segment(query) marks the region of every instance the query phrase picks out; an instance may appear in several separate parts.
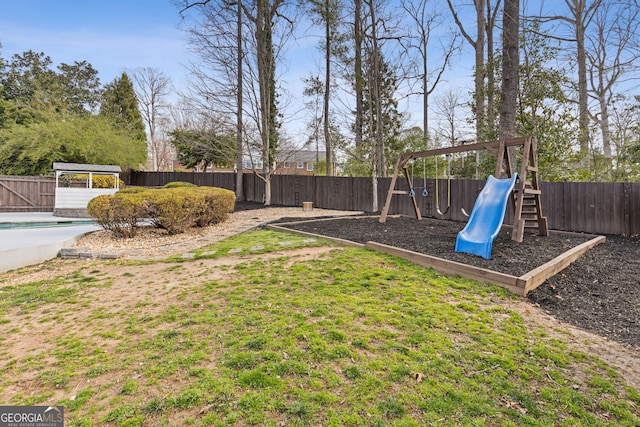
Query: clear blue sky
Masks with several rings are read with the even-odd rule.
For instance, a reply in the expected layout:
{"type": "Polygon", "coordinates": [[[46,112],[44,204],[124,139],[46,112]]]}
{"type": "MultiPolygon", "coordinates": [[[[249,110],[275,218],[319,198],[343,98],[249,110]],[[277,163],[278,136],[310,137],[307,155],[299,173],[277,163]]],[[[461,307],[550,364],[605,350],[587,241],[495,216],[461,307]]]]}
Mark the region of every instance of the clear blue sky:
{"type": "Polygon", "coordinates": [[[179,86],[185,72],[184,64],[188,63],[185,45],[186,34],[177,28],[180,21],[178,10],[170,0],[0,0],[0,56],[8,60],[15,54],[20,54],[28,50],[43,52],[51,58],[55,67],[61,63],[71,64],[75,61],[87,61],[96,69],[103,84],[109,83],[124,71],[141,67],[151,67],[163,71],[179,86]]]}

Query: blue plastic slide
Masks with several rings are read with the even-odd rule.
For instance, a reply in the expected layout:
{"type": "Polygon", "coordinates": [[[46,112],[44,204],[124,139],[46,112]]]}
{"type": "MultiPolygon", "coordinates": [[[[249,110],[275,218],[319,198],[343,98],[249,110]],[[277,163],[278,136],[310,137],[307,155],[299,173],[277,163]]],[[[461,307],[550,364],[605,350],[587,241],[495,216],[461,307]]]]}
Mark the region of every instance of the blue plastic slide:
{"type": "Polygon", "coordinates": [[[489,259],[491,255],[493,241],[500,231],[504,218],[508,201],[518,176],[514,174],[510,179],[497,179],[491,174],[476,200],[468,222],[464,228],[458,233],[455,246],[455,251],[473,254],[489,259]]]}

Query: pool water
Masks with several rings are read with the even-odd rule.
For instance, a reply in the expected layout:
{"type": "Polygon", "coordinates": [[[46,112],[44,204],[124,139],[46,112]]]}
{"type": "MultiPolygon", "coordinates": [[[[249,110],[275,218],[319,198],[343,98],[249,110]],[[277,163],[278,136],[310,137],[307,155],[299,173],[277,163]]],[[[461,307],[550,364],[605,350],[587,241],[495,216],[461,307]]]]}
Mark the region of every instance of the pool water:
{"type": "Polygon", "coordinates": [[[96,225],[95,221],[89,220],[76,220],[72,221],[56,221],[34,222],[10,222],[0,223],[0,230],[19,229],[48,228],[67,227],[71,226],[92,225],[96,225]]]}

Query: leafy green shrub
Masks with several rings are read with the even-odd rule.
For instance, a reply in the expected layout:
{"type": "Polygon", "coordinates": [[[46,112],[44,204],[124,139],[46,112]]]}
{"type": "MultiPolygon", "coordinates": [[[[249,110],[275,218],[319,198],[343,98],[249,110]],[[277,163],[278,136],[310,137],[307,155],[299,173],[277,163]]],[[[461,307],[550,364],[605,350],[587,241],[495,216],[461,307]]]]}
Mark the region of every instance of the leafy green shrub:
{"type": "Polygon", "coordinates": [[[156,227],[163,228],[172,234],[178,234],[196,225],[196,216],[204,210],[204,198],[194,197],[194,193],[191,189],[177,187],[179,188],[164,188],[150,191],[146,193],[147,211],[151,220],[156,227]]]}
{"type": "Polygon", "coordinates": [[[192,227],[203,227],[224,221],[234,208],[235,202],[235,193],[226,189],[211,187],[198,187],[194,188],[178,186],[174,188],[146,189],[141,187],[131,187],[121,190],[110,196],[101,196],[94,199],[89,203],[88,212],[104,229],[111,231],[118,237],[133,237],[139,224],[142,219],[147,219],[156,227],[165,229],[172,234],[179,234],[192,227]]]}
{"type": "Polygon", "coordinates": [[[164,185],[163,188],[173,188],[192,187],[196,187],[198,186],[194,184],[189,182],[177,181],[173,181],[175,182],[170,182],[164,185]]]}
{"type": "Polygon", "coordinates": [[[87,210],[89,214],[94,218],[96,222],[106,230],[110,231],[117,237],[134,237],[136,233],[139,222],[144,218],[145,214],[144,204],[138,194],[128,194],[105,195],[99,196],[93,199],[88,203],[87,210]]]}
{"type": "Polygon", "coordinates": [[[229,190],[215,187],[198,187],[198,190],[204,198],[205,204],[205,208],[198,215],[196,225],[202,227],[219,223],[224,221],[230,213],[232,213],[235,207],[235,193],[229,190]]]}

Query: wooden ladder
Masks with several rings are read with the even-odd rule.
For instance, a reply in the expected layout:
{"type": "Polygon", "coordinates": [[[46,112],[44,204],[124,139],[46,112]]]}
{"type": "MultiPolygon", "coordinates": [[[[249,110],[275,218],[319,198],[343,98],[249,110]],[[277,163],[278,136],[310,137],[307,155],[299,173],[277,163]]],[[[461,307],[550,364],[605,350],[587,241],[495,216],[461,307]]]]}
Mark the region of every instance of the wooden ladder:
{"type": "MultiPolygon", "coordinates": [[[[538,234],[542,236],[548,236],[548,225],[547,218],[543,216],[541,202],[541,193],[538,172],[536,145],[532,138],[527,137],[523,145],[522,154],[522,161],[520,167],[518,180],[512,196],[512,205],[514,210],[513,229],[511,235],[512,240],[519,242],[523,241],[525,230],[537,229],[538,234]]],[[[511,167],[514,163],[508,146],[502,142],[499,148],[495,174],[496,178],[510,178],[513,174],[511,167]]]]}

